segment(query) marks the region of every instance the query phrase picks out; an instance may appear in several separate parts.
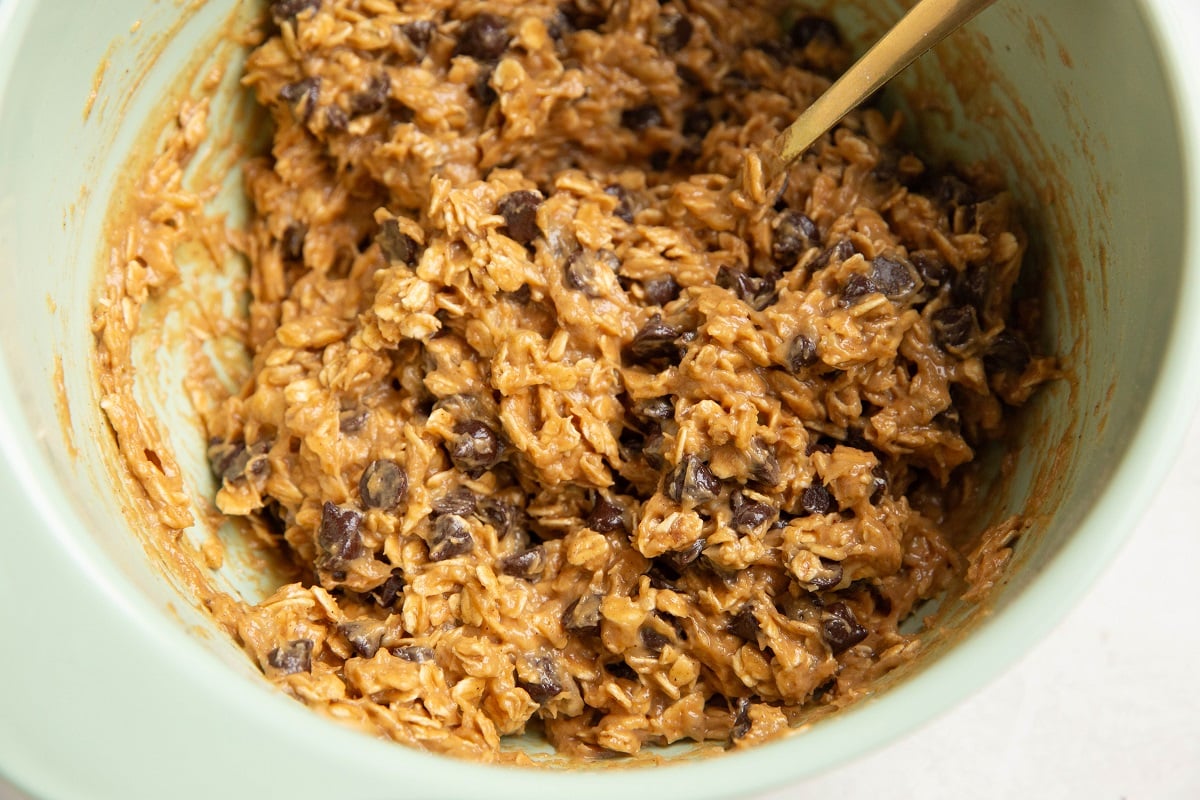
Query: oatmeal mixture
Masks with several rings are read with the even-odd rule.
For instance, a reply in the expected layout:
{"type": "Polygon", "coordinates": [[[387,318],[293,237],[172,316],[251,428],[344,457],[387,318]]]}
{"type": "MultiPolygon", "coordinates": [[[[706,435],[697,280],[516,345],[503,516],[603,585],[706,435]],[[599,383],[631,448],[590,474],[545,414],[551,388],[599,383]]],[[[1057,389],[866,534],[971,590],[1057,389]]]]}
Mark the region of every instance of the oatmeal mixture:
{"type": "Polygon", "coordinates": [[[239,615],[236,634],[272,681],[319,710],[420,748],[496,759],[504,736],[538,729],[561,752],[598,758],[685,739],[747,745],[775,736],[808,709],[847,704],[919,646],[897,626],[965,568],[943,522],[956,474],[1052,369],[1015,328],[1012,295],[1025,246],[1008,195],[982,177],[936,171],[897,143],[902,121],[868,107],[854,113],[788,172],[783,185],[764,186],[755,154],[851,61],[834,25],[770,0],[481,1],[279,0],[243,78],[274,122],[272,150],[246,167],[255,214],[249,231],[251,378],[207,415],[219,509],[268,527],[305,576],[239,615]]]}

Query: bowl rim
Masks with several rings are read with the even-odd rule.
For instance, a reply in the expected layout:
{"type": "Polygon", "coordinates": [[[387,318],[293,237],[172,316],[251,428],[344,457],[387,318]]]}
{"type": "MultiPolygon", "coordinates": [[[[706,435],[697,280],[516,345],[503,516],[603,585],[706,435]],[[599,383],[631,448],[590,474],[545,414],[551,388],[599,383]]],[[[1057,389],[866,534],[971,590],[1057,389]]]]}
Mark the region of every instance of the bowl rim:
{"type": "MultiPolygon", "coordinates": [[[[680,790],[678,769],[688,769],[688,795],[704,798],[763,791],[842,764],[923,725],[995,679],[1051,631],[1082,598],[1136,526],[1139,511],[1154,495],[1181,444],[1179,434],[1194,413],[1200,386],[1200,317],[1183,312],[1200,304],[1200,147],[1187,148],[1187,142],[1200,142],[1200,87],[1191,86],[1188,75],[1200,72],[1200,55],[1189,50],[1189,34],[1200,34],[1200,13],[1189,26],[1172,0],[1140,0],[1137,4],[1153,42],[1172,107],[1181,149],[1184,235],[1182,279],[1168,346],[1142,416],[1109,483],[1124,487],[1120,499],[1106,491],[1062,548],[1014,599],[935,660],[898,686],[829,719],[801,737],[789,737],[722,757],[646,768],[570,771],[538,769],[539,790],[570,791],[576,798],[609,798],[615,793],[659,796],[680,790]]],[[[0,469],[25,497],[28,507],[49,534],[44,545],[66,552],[72,579],[83,575],[93,604],[142,638],[155,642],[176,678],[246,719],[254,719],[260,730],[297,754],[319,755],[308,768],[352,771],[365,794],[399,788],[435,790],[442,796],[470,796],[484,786],[497,798],[526,797],[530,770],[453,760],[384,742],[329,723],[268,686],[230,678],[230,668],[191,637],[162,610],[141,602],[140,591],[93,542],[73,534],[82,524],[73,512],[54,503],[47,486],[36,478],[55,473],[31,432],[20,428],[20,401],[7,383],[0,392],[0,469]]],[[[55,785],[44,771],[52,765],[21,762],[0,750],[0,770],[29,790],[55,785]]],[[[0,41],[20,42],[31,17],[31,1],[0,2],[0,41]]],[[[18,47],[0,47],[0,106],[11,75],[18,47]]],[[[0,373],[8,374],[8,364],[0,352],[0,373]]]]}

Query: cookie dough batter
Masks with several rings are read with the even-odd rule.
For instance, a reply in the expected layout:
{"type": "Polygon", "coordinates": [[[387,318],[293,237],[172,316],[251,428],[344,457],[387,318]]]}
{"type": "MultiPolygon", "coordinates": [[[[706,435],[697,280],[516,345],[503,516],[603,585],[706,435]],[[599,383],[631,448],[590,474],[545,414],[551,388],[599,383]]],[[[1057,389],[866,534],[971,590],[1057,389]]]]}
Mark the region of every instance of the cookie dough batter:
{"type": "Polygon", "coordinates": [[[754,152],[828,86],[850,57],[834,25],[769,0],[576,0],[564,4],[509,1],[279,0],[270,5],[270,34],[251,56],[244,79],[274,122],[272,150],[246,169],[255,213],[249,234],[251,378],[208,421],[221,511],[264,519],[307,576],[242,615],[237,633],[269,678],[309,705],[413,745],[480,758],[497,758],[503,736],[540,728],[560,752],[597,758],[684,739],[748,745],[778,734],[807,709],[845,705],[918,648],[897,626],[964,567],[942,520],[956,473],[1051,370],[1013,326],[1012,293],[1026,245],[1007,195],[984,177],[936,171],[897,143],[902,121],[869,107],[856,111],[789,172],[784,187],[763,187],[754,152]]]}

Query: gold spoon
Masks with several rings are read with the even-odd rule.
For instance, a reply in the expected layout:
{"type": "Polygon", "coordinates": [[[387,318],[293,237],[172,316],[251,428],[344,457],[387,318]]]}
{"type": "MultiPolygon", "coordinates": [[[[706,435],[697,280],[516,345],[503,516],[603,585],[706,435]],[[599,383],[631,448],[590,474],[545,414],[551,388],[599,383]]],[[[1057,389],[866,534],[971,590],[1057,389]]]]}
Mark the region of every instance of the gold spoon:
{"type": "Polygon", "coordinates": [[[994,2],[996,0],[920,0],[904,17],[787,128],[768,145],[765,163],[772,166],[767,184],[846,115],[917,58],[994,2]]]}

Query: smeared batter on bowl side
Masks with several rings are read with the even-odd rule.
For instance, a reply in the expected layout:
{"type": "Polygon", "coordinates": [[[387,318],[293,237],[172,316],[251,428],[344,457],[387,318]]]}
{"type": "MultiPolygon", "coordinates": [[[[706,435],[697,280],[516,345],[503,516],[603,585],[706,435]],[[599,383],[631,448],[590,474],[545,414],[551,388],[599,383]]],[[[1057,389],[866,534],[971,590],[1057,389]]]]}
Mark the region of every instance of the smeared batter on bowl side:
{"type": "Polygon", "coordinates": [[[897,629],[922,600],[935,596],[965,564],[942,528],[948,483],[1052,369],[1012,326],[1012,294],[1025,245],[1007,194],[983,179],[936,173],[896,143],[902,122],[868,107],[853,114],[790,171],[780,193],[762,186],[754,150],[794,118],[850,60],[832,24],[771,2],[429,2],[281,0],[270,5],[272,33],[249,58],[245,79],[275,123],[271,153],[246,166],[255,215],[245,245],[250,263],[252,377],[208,418],[220,510],[266,522],[308,577],[237,615],[237,634],[268,677],[303,702],[411,745],[480,758],[497,758],[502,738],[538,724],[561,753],[601,757],[683,739],[751,744],[776,735],[808,708],[849,703],[883,673],[914,656],[919,641],[897,629]]]}

